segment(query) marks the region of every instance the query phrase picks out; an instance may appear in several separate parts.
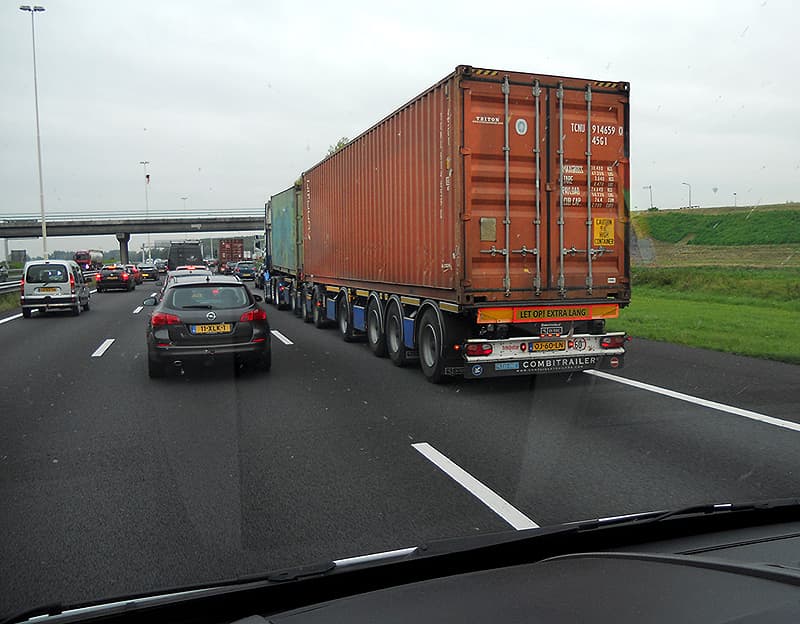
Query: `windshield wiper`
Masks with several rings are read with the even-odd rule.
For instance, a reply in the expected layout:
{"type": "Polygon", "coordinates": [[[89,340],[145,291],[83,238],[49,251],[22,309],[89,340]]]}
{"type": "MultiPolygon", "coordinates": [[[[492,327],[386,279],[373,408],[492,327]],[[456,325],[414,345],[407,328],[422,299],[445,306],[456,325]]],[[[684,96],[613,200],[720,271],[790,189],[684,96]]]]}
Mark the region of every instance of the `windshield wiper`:
{"type": "Polygon", "coordinates": [[[0,624],[11,624],[25,621],[35,617],[52,616],[61,614],[64,610],[63,604],[57,603],[51,603],[49,604],[43,604],[35,607],[29,608],[6,617],[0,621],[0,624]]]}

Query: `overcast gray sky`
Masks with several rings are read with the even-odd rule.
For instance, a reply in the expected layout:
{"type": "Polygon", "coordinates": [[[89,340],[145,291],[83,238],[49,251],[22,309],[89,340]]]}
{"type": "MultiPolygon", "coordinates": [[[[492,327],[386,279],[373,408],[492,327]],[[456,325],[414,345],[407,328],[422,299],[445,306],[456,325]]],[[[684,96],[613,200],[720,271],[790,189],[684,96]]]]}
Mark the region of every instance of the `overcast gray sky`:
{"type": "MultiPolygon", "coordinates": [[[[268,196],[286,188],[341,136],[353,137],[460,65],[631,82],[631,206],[646,209],[650,198],[642,186],[652,184],[657,207],[686,205],[686,181],[691,182],[694,205],[730,205],[735,191],[740,204],[776,203],[800,199],[800,82],[797,78],[800,3],[787,0],[660,2],[445,2],[300,2],[252,1],[94,2],[63,0],[45,2],[46,12],[36,15],[42,147],[47,212],[145,211],[141,160],[151,161],[150,209],[182,209],[184,195],[189,209],[214,210],[262,206],[268,196]]],[[[38,213],[30,16],[6,0],[0,10],[0,214],[38,213]]],[[[49,240],[49,249],[113,248],[112,236],[102,238],[49,240]]],[[[13,241],[11,247],[41,252],[38,241],[13,241]]]]}

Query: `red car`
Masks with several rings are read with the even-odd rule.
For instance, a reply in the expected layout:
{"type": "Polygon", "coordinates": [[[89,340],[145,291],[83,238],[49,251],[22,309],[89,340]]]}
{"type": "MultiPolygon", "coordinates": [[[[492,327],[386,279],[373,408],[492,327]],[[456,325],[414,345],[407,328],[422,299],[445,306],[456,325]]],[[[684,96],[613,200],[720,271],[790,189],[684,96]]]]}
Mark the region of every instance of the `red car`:
{"type": "Polygon", "coordinates": [[[138,285],[143,283],[143,277],[140,270],[136,265],[132,264],[128,264],[124,266],[134,278],[136,284],[138,285]]]}

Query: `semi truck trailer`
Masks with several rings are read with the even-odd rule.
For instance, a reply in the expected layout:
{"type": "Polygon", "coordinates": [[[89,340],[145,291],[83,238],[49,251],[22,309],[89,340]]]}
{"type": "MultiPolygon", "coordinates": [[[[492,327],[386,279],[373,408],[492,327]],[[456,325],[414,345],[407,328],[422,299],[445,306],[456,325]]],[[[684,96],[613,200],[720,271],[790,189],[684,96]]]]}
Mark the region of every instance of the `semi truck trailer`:
{"type": "Polygon", "coordinates": [[[294,186],[269,198],[267,223],[272,262],[266,296],[280,308],[292,308],[297,315],[319,327],[335,326],[347,342],[365,338],[375,356],[387,356],[399,367],[418,361],[427,380],[437,383],[456,375],[472,378],[563,372],[623,367],[627,334],[606,331],[605,322],[630,303],[629,216],[629,83],[459,66],[455,71],[363,132],[342,148],[305,171],[294,186]]]}

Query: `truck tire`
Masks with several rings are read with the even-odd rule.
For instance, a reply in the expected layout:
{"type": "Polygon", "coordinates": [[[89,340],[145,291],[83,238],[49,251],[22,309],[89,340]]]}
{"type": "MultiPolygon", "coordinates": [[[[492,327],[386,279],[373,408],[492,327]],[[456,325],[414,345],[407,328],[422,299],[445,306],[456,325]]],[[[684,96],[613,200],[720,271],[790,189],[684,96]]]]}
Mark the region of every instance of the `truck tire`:
{"type": "Polygon", "coordinates": [[[32,317],[32,310],[28,308],[23,308],[22,311],[22,317],[28,319],[32,317]]]}
{"type": "Polygon", "coordinates": [[[422,371],[428,381],[435,384],[443,383],[447,378],[444,374],[445,364],[443,354],[444,330],[436,313],[428,308],[423,314],[419,324],[418,339],[419,360],[422,371]]]}
{"type": "Polygon", "coordinates": [[[301,317],[305,323],[309,323],[313,322],[313,315],[311,307],[311,303],[308,299],[308,287],[304,284],[301,289],[301,296],[302,308],[301,317]]]}
{"type": "Polygon", "coordinates": [[[369,346],[375,356],[380,357],[386,357],[387,354],[385,334],[381,323],[380,304],[373,299],[370,299],[367,308],[366,333],[369,346]]]}
{"type": "Polygon", "coordinates": [[[324,296],[319,287],[315,287],[313,295],[312,302],[313,324],[319,329],[326,327],[327,323],[324,306],[325,302],[324,296]]]}
{"type": "Polygon", "coordinates": [[[403,318],[398,305],[396,302],[390,302],[387,308],[387,312],[385,322],[385,341],[388,355],[391,360],[396,366],[401,367],[406,366],[410,360],[406,354],[406,348],[403,342],[403,318]]]}
{"type": "Polygon", "coordinates": [[[353,342],[355,338],[355,334],[353,329],[350,305],[349,305],[346,297],[343,295],[339,297],[337,304],[337,322],[340,333],[345,342],[353,342]]]}
{"type": "Polygon", "coordinates": [[[302,292],[295,286],[292,291],[292,311],[297,318],[302,318],[303,308],[302,308],[304,301],[302,297],[302,292]]]}

